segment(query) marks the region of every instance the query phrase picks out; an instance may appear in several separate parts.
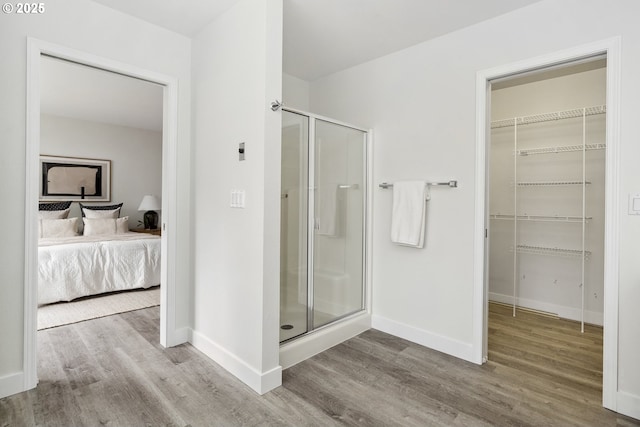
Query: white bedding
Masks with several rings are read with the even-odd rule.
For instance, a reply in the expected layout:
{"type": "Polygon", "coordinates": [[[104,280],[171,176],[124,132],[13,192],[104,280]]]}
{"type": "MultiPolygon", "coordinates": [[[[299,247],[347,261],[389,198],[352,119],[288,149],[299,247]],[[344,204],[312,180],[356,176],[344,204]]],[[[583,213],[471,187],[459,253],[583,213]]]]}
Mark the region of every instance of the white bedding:
{"type": "Polygon", "coordinates": [[[39,241],[38,305],[47,304],[60,301],[69,301],[79,297],[115,291],[139,288],[148,288],[160,284],[160,256],[161,238],[156,236],[133,232],[107,236],[82,236],[58,238],[44,238],[39,241]]]}

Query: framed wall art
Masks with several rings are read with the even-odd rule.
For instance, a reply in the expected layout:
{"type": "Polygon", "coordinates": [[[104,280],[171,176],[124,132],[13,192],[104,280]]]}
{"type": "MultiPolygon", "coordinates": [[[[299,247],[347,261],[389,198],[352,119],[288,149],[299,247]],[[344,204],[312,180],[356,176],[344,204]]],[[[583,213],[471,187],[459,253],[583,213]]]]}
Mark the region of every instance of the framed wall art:
{"type": "Polygon", "coordinates": [[[74,200],[103,201],[110,201],[111,189],[110,160],[65,157],[40,155],[40,170],[41,176],[39,201],[74,200]]]}

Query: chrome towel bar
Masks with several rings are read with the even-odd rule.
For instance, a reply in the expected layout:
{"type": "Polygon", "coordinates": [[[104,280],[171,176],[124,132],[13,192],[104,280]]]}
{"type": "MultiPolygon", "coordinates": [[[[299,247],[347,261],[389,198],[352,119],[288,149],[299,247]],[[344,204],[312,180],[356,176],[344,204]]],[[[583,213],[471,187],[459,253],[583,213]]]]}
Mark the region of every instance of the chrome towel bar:
{"type": "MultiPolygon", "coordinates": [[[[457,186],[457,180],[451,180],[447,182],[426,182],[426,185],[431,186],[447,186],[451,188],[456,188],[457,186]]],[[[379,183],[379,187],[385,189],[391,188],[393,187],[393,183],[388,183],[384,182],[380,184],[379,183]]]]}

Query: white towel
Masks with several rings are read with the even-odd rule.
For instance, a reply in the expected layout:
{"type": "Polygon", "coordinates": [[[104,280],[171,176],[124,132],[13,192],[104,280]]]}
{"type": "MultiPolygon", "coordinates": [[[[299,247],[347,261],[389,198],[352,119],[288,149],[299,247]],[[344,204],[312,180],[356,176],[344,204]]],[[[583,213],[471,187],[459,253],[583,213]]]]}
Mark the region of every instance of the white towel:
{"type": "Polygon", "coordinates": [[[424,181],[403,181],[394,183],[393,188],[393,202],[391,226],[391,241],[397,244],[407,246],[419,248],[423,248],[425,234],[427,186],[424,181]]]}
{"type": "Polygon", "coordinates": [[[317,234],[328,236],[337,236],[337,212],[338,203],[337,199],[338,195],[338,184],[334,183],[329,183],[324,185],[319,186],[316,200],[317,234]]]}

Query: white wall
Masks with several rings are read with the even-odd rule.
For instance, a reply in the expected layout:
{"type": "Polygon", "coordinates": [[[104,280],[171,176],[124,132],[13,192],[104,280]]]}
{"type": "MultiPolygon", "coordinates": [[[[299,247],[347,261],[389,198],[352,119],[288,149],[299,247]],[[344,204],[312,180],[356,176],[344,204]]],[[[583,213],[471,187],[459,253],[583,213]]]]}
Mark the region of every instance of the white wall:
{"type": "Polygon", "coordinates": [[[242,0],[200,32],[193,41],[194,127],[194,271],[195,288],[194,303],[193,344],[258,392],[263,393],[279,385],[282,379],[279,361],[279,252],[280,168],[280,113],[271,112],[270,102],[281,97],[281,63],[282,1],[242,0]],[[245,209],[229,208],[230,192],[233,188],[246,191],[246,205],[245,209]],[[246,161],[238,161],[238,145],[245,141],[246,161]]]}
{"type": "Polygon", "coordinates": [[[305,111],[309,111],[309,99],[310,83],[306,81],[289,74],[283,73],[282,76],[282,88],[283,92],[282,97],[282,101],[285,106],[295,109],[305,111]]]}
{"type": "Polygon", "coordinates": [[[393,246],[389,240],[391,191],[376,189],[374,203],[373,304],[374,326],[397,333],[460,357],[468,357],[472,343],[473,279],[474,252],[475,114],[476,72],[618,35],[622,36],[621,139],[620,233],[619,378],[618,409],[640,418],[640,341],[637,334],[640,312],[637,307],[640,296],[640,265],[637,261],[637,242],[640,238],[640,218],[626,215],[627,193],[639,191],[640,125],[640,97],[629,95],[640,92],[640,28],[637,24],[640,6],[636,0],[568,0],[561,2],[547,0],[355,67],[312,83],[310,105],[312,111],[349,122],[365,124],[375,129],[374,162],[374,183],[407,179],[459,179],[459,189],[434,188],[428,207],[426,248],[422,250],[393,246]]]}
{"type": "Polygon", "coordinates": [[[36,38],[174,77],[179,80],[178,111],[177,195],[178,205],[178,228],[175,232],[178,247],[176,268],[177,300],[176,324],[182,328],[189,324],[190,277],[189,264],[190,256],[189,165],[190,157],[190,66],[191,44],[189,39],[98,4],[81,0],[61,0],[53,4],[47,3],[46,12],[40,15],[21,16],[4,14],[0,15],[0,51],[3,59],[0,65],[0,94],[0,128],[3,136],[2,153],[0,163],[0,197],[6,205],[2,219],[13,226],[6,228],[0,247],[1,268],[0,273],[0,322],[3,326],[0,333],[0,397],[23,389],[23,329],[25,190],[25,166],[26,56],[27,36],[36,38]]]}
{"type": "MultiPolygon", "coordinates": [[[[102,159],[111,160],[111,202],[90,204],[109,204],[124,203],[121,210],[121,217],[129,215],[129,228],[138,228],[138,221],[142,221],[144,212],[139,212],[138,207],[144,196],[150,194],[160,197],[162,193],[162,133],[148,130],[48,115],[41,115],[41,154],[46,155],[102,159]]],[[[70,216],[80,217],[79,203],[73,203],[70,216]]]]}
{"type": "MultiPolygon", "coordinates": [[[[491,94],[492,120],[501,120],[516,117],[597,106],[606,104],[606,68],[593,70],[495,90],[491,94]]],[[[582,317],[581,259],[573,258],[520,254],[517,263],[516,298],[520,306],[554,313],[564,318],[580,321],[582,317]]],[[[585,249],[592,254],[585,263],[585,322],[603,325],[604,265],[604,194],[605,150],[586,151],[586,178],[591,184],[586,187],[586,216],[591,217],[585,228],[585,249]]],[[[495,214],[513,214],[514,189],[514,126],[492,129],[490,163],[490,213],[495,214]]],[[[491,220],[490,231],[489,300],[513,304],[513,220],[491,220]]],[[[518,187],[518,215],[567,215],[580,216],[582,211],[582,186],[561,186],[557,187],[518,187]]],[[[578,151],[545,155],[516,156],[519,181],[582,180],[582,153],[578,151]]],[[[518,221],[518,244],[576,249],[581,249],[582,223],[518,221]]],[[[518,127],[518,149],[582,144],[582,117],[518,127]]],[[[586,117],[586,143],[605,143],[605,114],[586,117]]]]}

